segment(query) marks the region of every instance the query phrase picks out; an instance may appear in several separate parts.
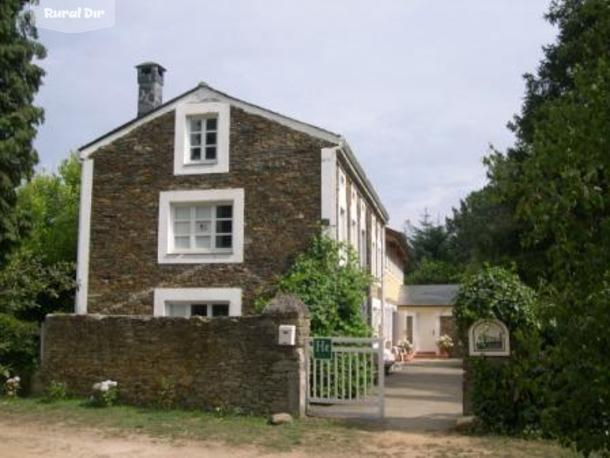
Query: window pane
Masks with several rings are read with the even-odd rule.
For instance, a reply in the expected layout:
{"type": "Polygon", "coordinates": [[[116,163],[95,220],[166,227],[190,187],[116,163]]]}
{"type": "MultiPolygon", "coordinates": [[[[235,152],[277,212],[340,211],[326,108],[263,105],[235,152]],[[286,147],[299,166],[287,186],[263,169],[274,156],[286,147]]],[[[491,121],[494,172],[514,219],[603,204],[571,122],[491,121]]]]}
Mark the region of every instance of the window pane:
{"type": "Polygon", "coordinates": [[[224,235],[220,236],[216,236],[216,248],[231,248],[232,246],[232,236],[230,235],[224,235]]]}
{"type": "Polygon", "coordinates": [[[184,317],[184,318],[188,317],[188,310],[186,305],[180,304],[169,304],[167,305],[166,306],[166,312],[168,316],[173,317],[184,317]]]}
{"type": "Polygon", "coordinates": [[[190,145],[193,146],[200,146],[202,137],[201,134],[191,134],[190,137],[190,145]]]}
{"type": "Polygon", "coordinates": [[[190,222],[175,222],[174,225],[174,234],[177,235],[188,235],[190,232],[190,222]]]}
{"type": "Polygon", "coordinates": [[[211,160],[215,160],[216,158],[216,147],[214,146],[208,147],[206,147],[205,151],[205,155],[206,159],[211,160]]]}
{"type": "Polygon", "coordinates": [[[193,304],[191,307],[191,316],[200,316],[207,317],[207,310],[208,308],[206,304],[193,304]]]}
{"type": "Polygon", "coordinates": [[[190,208],[188,207],[176,207],[175,210],[175,219],[178,220],[189,220],[190,218],[190,208]]]}
{"type": "Polygon", "coordinates": [[[190,123],[190,128],[191,132],[201,131],[202,129],[202,119],[191,118],[190,123]]]}
{"type": "Polygon", "coordinates": [[[218,234],[227,233],[229,234],[232,233],[232,221],[230,220],[224,220],[220,221],[216,221],[216,231],[218,234]]]}
{"type": "Polygon", "coordinates": [[[196,236],[195,239],[195,247],[201,249],[210,248],[211,238],[210,236],[196,236]]]}
{"type": "Polygon", "coordinates": [[[231,218],[232,216],[232,205],[222,205],[216,207],[216,217],[219,218],[231,218]]]}
{"type": "Polygon", "coordinates": [[[190,248],[190,237],[186,236],[176,236],[174,239],[174,244],[176,249],[186,249],[190,248]]]}
{"type": "Polygon", "coordinates": [[[207,133],[206,136],[206,145],[216,145],[216,133],[214,132],[210,133],[207,133]]]}
{"type": "Polygon", "coordinates": [[[201,160],[201,148],[199,147],[194,147],[192,148],[191,149],[191,160],[194,161],[201,160]]]}
{"type": "Polygon", "coordinates": [[[217,119],[215,118],[208,118],[206,122],[206,126],[207,130],[216,130],[217,128],[217,119]]]}
{"type": "Polygon", "coordinates": [[[212,306],[212,315],[213,317],[224,316],[228,316],[229,314],[229,306],[226,304],[216,304],[212,306]]]}
{"type": "Polygon", "coordinates": [[[211,226],[211,222],[209,221],[196,221],[195,224],[195,233],[198,234],[209,234],[210,232],[211,226]]]}
{"type": "Polygon", "coordinates": [[[197,206],[196,209],[196,218],[199,219],[209,219],[211,216],[211,207],[207,206],[197,206]]]}

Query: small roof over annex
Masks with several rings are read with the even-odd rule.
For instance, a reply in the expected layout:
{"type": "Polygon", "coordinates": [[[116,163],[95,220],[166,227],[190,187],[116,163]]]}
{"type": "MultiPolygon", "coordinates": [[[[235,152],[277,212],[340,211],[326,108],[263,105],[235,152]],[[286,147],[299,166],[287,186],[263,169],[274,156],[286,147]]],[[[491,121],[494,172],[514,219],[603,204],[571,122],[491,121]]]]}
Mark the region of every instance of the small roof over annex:
{"type": "Polygon", "coordinates": [[[459,289],[459,284],[444,284],[440,285],[402,285],[398,303],[401,306],[416,306],[420,307],[429,306],[453,306],[459,289]]]}

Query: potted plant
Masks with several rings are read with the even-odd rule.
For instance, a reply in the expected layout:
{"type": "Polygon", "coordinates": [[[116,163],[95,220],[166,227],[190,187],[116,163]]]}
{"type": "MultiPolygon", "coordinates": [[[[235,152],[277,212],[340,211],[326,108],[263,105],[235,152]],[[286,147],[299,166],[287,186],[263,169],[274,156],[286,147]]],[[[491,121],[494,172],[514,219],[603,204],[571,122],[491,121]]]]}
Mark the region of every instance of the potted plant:
{"type": "Polygon", "coordinates": [[[449,355],[451,349],[454,345],[453,339],[449,335],[445,334],[440,336],[436,343],[439,349],[439,355],[446,358],[450,356],[449,355]]]}
{"type": "Polygon", "coordinates": [[[409,361],[413,359],[414,353],[414,347],[412,343],[407,339],[400,341],[398,344],[401,354],[401,360],[404,361],[409,361]]]}

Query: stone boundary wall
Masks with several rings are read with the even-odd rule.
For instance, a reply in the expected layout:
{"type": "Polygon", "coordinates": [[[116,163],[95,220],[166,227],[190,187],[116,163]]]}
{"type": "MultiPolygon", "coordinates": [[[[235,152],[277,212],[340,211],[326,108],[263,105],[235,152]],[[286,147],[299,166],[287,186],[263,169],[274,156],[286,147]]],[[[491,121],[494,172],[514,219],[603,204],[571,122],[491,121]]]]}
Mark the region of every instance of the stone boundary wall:
{"type": "Polygon", "coordinates": [[[305,367],[304,350],[305,338],[309,336],[309,317],[300,312],[286,313],[276,308],[262,314],[238,317],[200,318],[180,318],[118,315],[48,315],[43,326],[41,357],[42,362],[41,375],[44,384],[53,380],[66,383],[70,394],[88,397],[93,383],[108,379],[118,381],[121,402],[141,405],[158,403],[164,378],[175,383],[177,405],[192,408],[238,408],[250,413],[259,414],[286,412],[296,416],[304,415],[305,389],[305,367]],[[281,323],[296,325],[296,346],[282,346],[278,344],[278,327],[281,323]]]}

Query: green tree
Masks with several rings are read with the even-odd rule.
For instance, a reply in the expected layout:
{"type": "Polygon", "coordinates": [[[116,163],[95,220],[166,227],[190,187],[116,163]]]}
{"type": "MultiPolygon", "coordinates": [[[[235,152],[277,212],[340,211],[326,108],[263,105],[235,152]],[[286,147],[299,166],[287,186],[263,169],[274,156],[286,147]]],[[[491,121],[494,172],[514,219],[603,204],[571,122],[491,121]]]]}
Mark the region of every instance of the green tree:
{"type": "Polygon", "coordinates": [[[30,2],[23,0],[3,0],[0,4],[0,192],[0,264],[19,237],[21,220],[13,213],[17,199],[15,190],[23,181],[32,175],[34,166],[37,162],[37,154],[32,145],[37,129],[43,119],[43,110],[33,105],[33,99],[39,88],[44,72],[34,61],[45,57],[45,49],[37,40],[37,31],[33,24],[33,15],[24,9],[30,2]]]}
{"type": "Polygon", "coordinates": [[[18,241],[18,245],[8,257],[0,273],[0,313],[9,313],[24,319],[42,321],[47,313],[70,310],[73,302],[78,220],[80,177],[80,164],[76,155],[72,154],[60,166],[57,174],[40,173],[19,189],[15,213],[30,222],[30,228],[18,241]]]}
{"type": "MultiPolygon", "coordinates": [[[[320,236],[313,239],[307,251],[299,255],[287,273],[280,277],[277,284],[267,296],[271,296],[278,291],[293,294],[298,297],[308,306],[311,316],[311,331],[314,336],[369,336],[371,331],[362,312],[368,291],[372,283],[372,277],[361,268],[357,254],[347,245],[333,240],[325,236],[320,236]]],[[[258,302],[264,306],[265,299],[258,302]]]]}
{"type": "Polygon", "coordinates": [[[422,218],[416,226],[407,223],[407,238],[410,255],[405,280],[406,284],[440,284],[453,283],[459,280],[461,268],[456,261],[452,248],[451,236],[446,226],[440,223],[433,223],[428,212],[424,211],[422,218]]]}
{"type": "Polygon", "coordinates": [[[75,262],[77,242],[80,185],[80,163],[76,154],[71,154],[68,159],[64,160],[60,165],[57,173],[39,173],[29,182],[18,190],[17,213],[22,215],[30,221],[30,230],[20,240],[19,247],[33,253],[47,264],[52,264],[56,262],[75,262]]]}
{"type": "Polygon", "coordinates": [[[519,238],[525,249],[537,253],[544,264],[540,277],[544,282],[541,291],[546,301],[554,305],[547,312],[556,327],[547,370],[551,372],[548,404],[545,409],[543,425],[547,431],[574,443],[586,453],[596,450],[610,450],[610,357],[608,352],[610,319],[608,280],[610,275],[610,186],[609,178],[610,110],[610,4],[604,0],[564,0],[553,2],[547,18],[560,29],[557,42],[545,48],[545,55],[535,75],[528,75],[526,95],[522,111],[511,126],[517,137],[516,145],[503,154],[497,152],[488,158],[491,185],[514,210],[513,218],[521,224],[519,238]]]}

